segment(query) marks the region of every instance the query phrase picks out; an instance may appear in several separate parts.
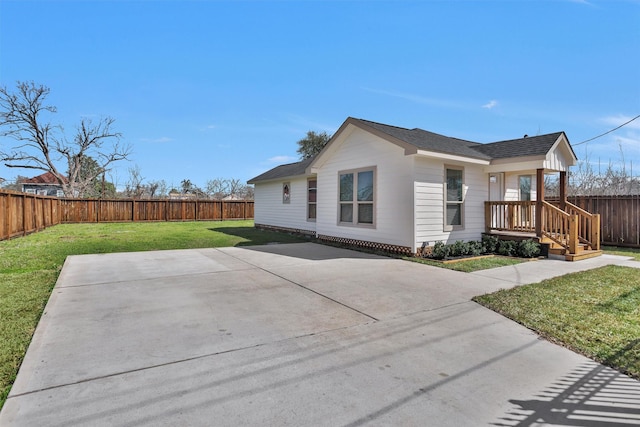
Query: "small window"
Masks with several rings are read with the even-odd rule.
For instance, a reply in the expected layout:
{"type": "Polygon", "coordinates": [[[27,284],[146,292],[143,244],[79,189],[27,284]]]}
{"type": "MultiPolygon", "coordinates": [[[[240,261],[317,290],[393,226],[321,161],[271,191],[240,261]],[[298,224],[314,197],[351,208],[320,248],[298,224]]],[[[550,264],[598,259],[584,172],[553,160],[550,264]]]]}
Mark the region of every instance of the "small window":
{"type": "Polygon", "coordinates": [[[316,217],[317,199],[317,179],[309,179],[308,182],[308,200],[307,219],[311,221],[315,221],[316,217]]]}
{"type": "Polygon", "coordinates": [[[29,194],[36,194],[36,189],[28,188],[29,189],[25,189],[25,192],[29,194]]]}
{"type": "Polygon", "coordinates": [[[444,231],[449,231],[463,228],[464,206],[464,190],[463,169],[453,168],[448,168],[445,170],[444,199],[445,210],[444,215],[445,220],[444,227],[444,231]]]}
{"type": "Polygon", "coordinates": [[[57,190],[56,195],[56,196],[60,198],[64,197],[64,191],[62,190],[57,190]]]}
{"type": "Polygon", "coordinates": [[[360,170],[339,172],[339,211],[338,215],[340,224],[351,225],[374,226],[375,222],[375,168],[369,168],[360,170]]]}
{"type": "Polygon", "coordinates": [[[284,182],[282,188],[282,200],[283,204],[288,204],[290,203],[291,195],[291,186],[289,182],[284,182]]]}
{"type": "Polygon", "coordinates": [[[531,197],[532,177],[529,175],[519,176],[519,193],[520,201],[531,201],[531,197]]]}

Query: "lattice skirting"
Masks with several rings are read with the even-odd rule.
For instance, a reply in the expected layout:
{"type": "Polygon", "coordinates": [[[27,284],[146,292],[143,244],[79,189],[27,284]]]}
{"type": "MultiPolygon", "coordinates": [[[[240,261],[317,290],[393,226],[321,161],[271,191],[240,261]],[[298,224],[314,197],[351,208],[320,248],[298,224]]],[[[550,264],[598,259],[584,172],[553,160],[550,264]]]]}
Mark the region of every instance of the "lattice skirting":
{"type": "Polygon", "coordinates": [[[306,236],[310,236],[315,237],[316,233],[315,231],[309,230],[291,228],[275,226],[260,224],[254,224],[255,228],[262,229],[262,230],[282,232],[297,234],[306,236]]]}
{"type": "Polygon", "coordinates": [[[374,242],[345,238],[322,235],[317,235],[317,240],[332,243],[337,243],[342,245],[359,247],[372,250],[377,250],[395,254],[408,255],[413,255],[412,248],[408,247],[383,243],[374,242]]]}

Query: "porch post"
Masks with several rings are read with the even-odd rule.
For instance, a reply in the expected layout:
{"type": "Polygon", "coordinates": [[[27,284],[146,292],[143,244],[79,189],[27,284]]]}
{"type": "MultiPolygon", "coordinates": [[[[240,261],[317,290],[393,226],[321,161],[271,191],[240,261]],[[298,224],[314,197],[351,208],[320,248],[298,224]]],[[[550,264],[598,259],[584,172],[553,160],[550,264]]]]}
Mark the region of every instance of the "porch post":
{"type": "Polygon", "coordinates": [[[561,171],[559,177],[559,187],[560,209],[564,211],[566,206],[567,196],[567,175],[566,171],[561,171]]]}
{"type": "Polygon", "coordinates": [[[536,198],[535,221],[535,231],[537,236],[540,237],[542,236],[542,211],[543,207],[542,203],[545,197],[544,184],[544,169],[537,169],[536,180],[536,198]]]}

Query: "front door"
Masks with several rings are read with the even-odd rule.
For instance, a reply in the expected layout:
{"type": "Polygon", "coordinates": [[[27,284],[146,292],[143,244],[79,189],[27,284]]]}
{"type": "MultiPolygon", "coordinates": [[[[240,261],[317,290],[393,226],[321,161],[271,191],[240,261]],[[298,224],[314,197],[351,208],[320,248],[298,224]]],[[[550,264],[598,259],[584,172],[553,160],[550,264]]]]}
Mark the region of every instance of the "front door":
{"type": "Polygon", "coordinates": [[[504,201],[504,173],[490,173],[489,176],[489,201],[504,201]]]}

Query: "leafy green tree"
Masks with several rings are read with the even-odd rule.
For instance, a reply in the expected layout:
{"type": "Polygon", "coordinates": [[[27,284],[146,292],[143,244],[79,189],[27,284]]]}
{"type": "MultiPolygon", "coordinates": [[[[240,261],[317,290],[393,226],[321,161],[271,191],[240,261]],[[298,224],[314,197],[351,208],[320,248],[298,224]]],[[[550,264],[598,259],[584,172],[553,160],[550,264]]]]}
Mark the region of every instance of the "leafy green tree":
{"type": "Polygon", "coordinates": [[[316,155],[321,151],[331,138],[326,132],[317,133],[313,131],[308,131],[305,138],[301,139],[297,143],[299,147],[297,152],[300,156],[300,160],[305,160],[310,158],[316,155]]]}

